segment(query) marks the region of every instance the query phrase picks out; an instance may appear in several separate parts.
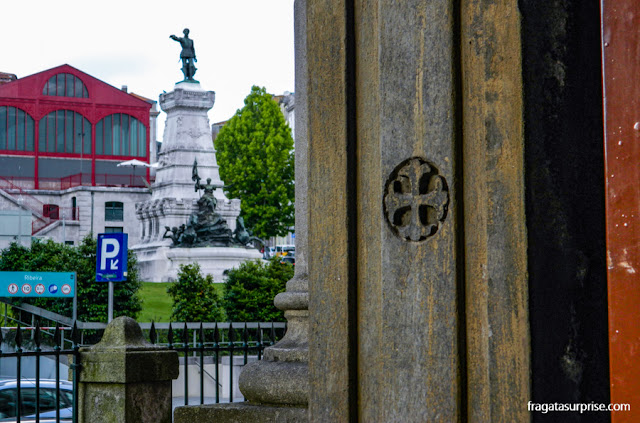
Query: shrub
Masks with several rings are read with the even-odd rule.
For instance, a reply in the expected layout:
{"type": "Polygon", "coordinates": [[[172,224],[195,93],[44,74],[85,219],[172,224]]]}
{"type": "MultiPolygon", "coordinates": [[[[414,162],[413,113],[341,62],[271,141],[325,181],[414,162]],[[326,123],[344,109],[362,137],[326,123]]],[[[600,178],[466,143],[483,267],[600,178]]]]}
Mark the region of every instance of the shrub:
{"type": "Polygon", "coordinates": [[[286,282],[294,276],[294,269],[291,264],[281,263],[277,260],[271,260],[266,264],[258,260],[244,262],[240,266],[229,271],[227,277],[224,290],[224,304],[228,321],[256,321],[260,322],[279,321],[285,321],[284,312],[276,308],[273,303],[275,296],[286,289],[286,282]]]}
{"type": "Polygon", "coordinates": [[[202,276],[199,264],[195,263],[187,265],[181,265],[178,274],[178,281],[167,289],[168,294],[172,297],[173,303],[173,311],[171,317],[173,321],[188,322],[208,322],[221,321],[225,319],[224,310],[221,305],[220,298],[215,288],[212,276],[210,275],[202,276]]]}

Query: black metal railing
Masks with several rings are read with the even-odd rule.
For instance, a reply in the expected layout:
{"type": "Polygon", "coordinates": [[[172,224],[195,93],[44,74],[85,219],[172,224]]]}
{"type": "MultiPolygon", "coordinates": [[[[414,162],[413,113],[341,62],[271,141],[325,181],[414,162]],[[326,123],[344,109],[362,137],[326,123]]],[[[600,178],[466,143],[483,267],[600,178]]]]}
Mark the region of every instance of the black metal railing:
{"type": "MultiPolygon", "coordinates": [[[[44,418],[51,419],[55,413],[55,422],[76,422],[78,410],[78,373],[80,365],[79,347],[85,346],[81,327],[94,332],[99,329],[95,325],[75,321],[71,327],[65,327],[56,322],[55,327],[41,325],[39,318],[28,327],[18,320],[16,326],[3,328],[0,332],[0,369],[14,366],[11,361],[7,366],[7,360],[15,360],[15,379],[0,380],[0,418],[15,417],[18,423],[26,417],[37,422],[44,418]],[[54,377],[42,377],[41,358],[53,359],[54,377]],[[69,374],[62,378],[60,372],[61,364],[68,364],[69,374]],[[51,400],[43,404],[45,396],[48,400],[54,399],[55,407],[51,409],[51,400]],[[2,395],[12,397],[14,401],[3,401],[2,395]],[[71,331],[65,338],[64,331],[71,331]],[[25,376],[26,371],[34,377],[25,376]],[[61,393],[63,384],[66,389],[61,393]]],[[[153,323],[140,325],[152,344],[165,346],[176,351],[180,358],[181,375],[183,379],[181,392],[174,392],[174,405],[204,404],[226,402],[245,401],[240,395],[235,395],[239,368],[252,360],[261,360],[264,349],[276,343],[286,333],[286,323],[229,322],[221,323],[153,323]],[[197,380],[189,383],[190,373],[197,373],[197,380]],[[181,402],[180,393],[184,397],[181,402]]],[[[174,383],[174,390],[180,388],[174,383]]]]}
{"type": "MultiPolygon", "coordinates": [[[[15,345],[14,352],[3,352],[0,347],[0,362],[9,359],[15,359],[16,379],[0,381],[0,391],[4,397],[0,409],[0,418],[15,417],[17,422],[30,415],[29,421],[39,422],[42,418],[41,413],[55,413],[55,422],[77,422],[77,380],[79,348],[79,333],[75,324],[71,329],[71,348],[65,349],[61,347],[62,341],[62,329],[57,323],[52,332],[42,329],[38,321],[35,326],[26,329],[32,331],[32,343],[26,345],[23,336],[24,329],[18,324],[15,330],[15,335],[11,342],[15,345]],[[61,388],[62,380],[60,374],[61,358],[70,358],[68,363],[72,385],[69,395],[62,395],[61,388]],[[55,378],[51,380],[41,380],[41,359],[48,356],[53,357],[55,378]],[[34,359],[34,378],[23,378],[23,362],[31,357],[34,359]],[[43,342],[43,333],[51,336],[52,344],[43,342]],[[42,404],[43,398],[49,400],[46,404],[42,404]],[[28,391],[33,391],[33,395],[27,395],[28,391]],[[64,409],[65,415],[60,414],[64,409]],[[53,409],[51,399],[53,399],[53,409]]],[[[6,341],[0,329],[0,346],[6,341]]]]}
{"type": "Polygon", "coordinates": [[[240,367],[246,365],[250,359],[261,360],[264,349],[276,343],[286,333],[286,323],[264,323],[246,322],[238,323],[178,323],[178,329],[171,323],[166,326],[166,342],[160,342],[156,323],[152,323],[149,329],[149,338],[152,344],[163,344],[179,353],[181,360],[181,373],[183,380],[183,405],[190,405],[189,398],[198,398],[190,395],[189,372],[190,366],[197,370],[199,379],[199,404],[244,401],[244,398],[235,396],[236,380],[238,375],[234,375],[234,367],[240,367]],[[209,400],[205,399],[206,384],[205,377],[209,379],[213,388],[209,400]],[[220,392],[225,378],[228,389],[228,394],[224,399],[220,392]],[[209,371],[204,367],[208,357],[212,367],[209,371]],[[228,358],[229,364],[223,364],[224,357],[228,358]],[[224,377],[221,376],[221,368],[226,371],[224,377]],[[239,358],[240,364],[236,365],[236,358],[239,358]]]}

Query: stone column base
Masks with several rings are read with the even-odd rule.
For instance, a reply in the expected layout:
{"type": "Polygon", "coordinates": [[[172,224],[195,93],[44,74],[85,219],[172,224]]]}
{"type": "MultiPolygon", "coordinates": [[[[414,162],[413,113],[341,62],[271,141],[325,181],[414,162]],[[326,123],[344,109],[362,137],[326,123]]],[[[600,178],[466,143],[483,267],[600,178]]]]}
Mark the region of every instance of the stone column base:
{"type": "Polygon", "coordinates": [[[194,406],[184,406],[176,408],[174,414],[174,423],[214,422],[219,423],[241,423],[268,422],[305,423],[309,421],[307,408],[263,405],[257,405],[246,402],[240,403],[218,404],[194,406]]]}

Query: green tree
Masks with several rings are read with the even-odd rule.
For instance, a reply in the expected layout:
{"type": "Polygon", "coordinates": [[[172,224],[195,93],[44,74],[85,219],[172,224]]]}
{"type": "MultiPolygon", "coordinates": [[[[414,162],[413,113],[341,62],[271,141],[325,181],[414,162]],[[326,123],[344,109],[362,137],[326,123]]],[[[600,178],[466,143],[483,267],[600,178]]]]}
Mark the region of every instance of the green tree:
{"type": "MultiPolygon", "coordinates": [[[[77,272],[78,319],[82,321],[99,322],[106,322],[108,311],[108,283],[95,282],[96,256],[97,241],[90,236],[86,236],[77,247],[56,243],[50,240],[44,241],[34,240],[30,248],[13,243],[0,254],[0,271],[40,271],[63,272],[77,272]]],[[[127,281],[114,283],[114,317],[125,316],[135,318],[142,309],[142,300],[138,297],[137,293],[141,285],[138,275],[135,254],[129,252],[128,257],[128,272],[127,281]]],[[[73,299],[51,298],[20,298],[15,301],[29,303],[68,317],[72,317],[73,299]]]]}
{"type": "Polygon", "coordinates": [[[212,322],[224,320],[224,310],[221,305],[221,301],[218,293],[214,285],[213,279],[211,275],[202,276],[199,264],[195,263],[194,264],[180,265],[178,276],[178,281],[166,290],[172,298],[173,304],[172,320],[183,322],[212,322]]]}
{"type": "Polygon", "coordinates": [[[237,268],[228,271],[227,279],[224,289],[224,303],[228,321],[257,321],[261,322],[278,321],[285,321],[284,312],[276,308],[273,303],[275,296],[286,290],[286,283],[294,276],[294,269],[292,265],[287,263],[281,263],[277,260],[271,260],[266,264],[261,261],[246,261],[237,268]]]}
{"type": "Polygon", "coordinates": [[[264,88],[253,86],[250,93],[244,100],[245,104],[220,131],[215,141],[221,178],[228,185],[227,194],[230,198],[240,198],[242,208],[241,215],[255,236],[265,239],[277,235],[285,235],[294,224],[294,167],[293,140],[291,132],[278,105],[264,88]]]}

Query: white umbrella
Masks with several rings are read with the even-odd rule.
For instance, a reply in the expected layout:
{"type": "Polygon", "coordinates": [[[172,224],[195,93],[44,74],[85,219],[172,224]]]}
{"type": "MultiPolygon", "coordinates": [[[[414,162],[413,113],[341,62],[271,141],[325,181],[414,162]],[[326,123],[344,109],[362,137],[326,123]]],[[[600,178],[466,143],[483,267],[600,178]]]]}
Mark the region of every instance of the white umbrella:
{"type": "Polygon", "coordinates": [[[142,166],[149,167],[149,164],[136,159],[132,159],[124,162],[118,163],[117,166],[120,167],[127,166],[131,166],[135,168],[137,166],[142,166]]]}
{"type": "Polygon", "coordinates": [[[149,166],[149,164],[136,159],[134,159],[123,162],[117,164],[118,167],[132,167],[133,173],[132,177],[136,176],[135,175],[135,170],[136,166],[150,167],[149,166]]]}

